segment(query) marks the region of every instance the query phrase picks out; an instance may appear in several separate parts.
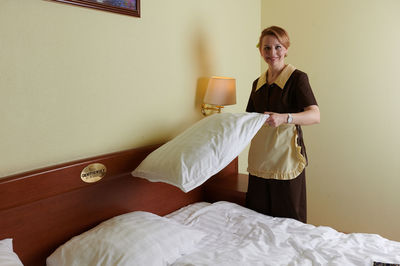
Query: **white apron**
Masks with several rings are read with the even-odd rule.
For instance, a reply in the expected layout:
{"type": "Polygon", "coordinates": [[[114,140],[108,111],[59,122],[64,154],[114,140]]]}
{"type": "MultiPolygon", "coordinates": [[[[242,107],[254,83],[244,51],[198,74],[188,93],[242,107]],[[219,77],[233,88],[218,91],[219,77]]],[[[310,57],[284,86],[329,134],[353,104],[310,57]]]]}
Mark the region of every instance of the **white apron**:
{"type": "Polygon", "coordinates": [[[251,142],[248,159],[248,172],[252,175],[263,178],[269,179],[288,180],[296,178],[304,169],[306,165],[306,160],[301,153],[301,148],[297,143],[298,133],[295,125],[291,124],[283,124],[277,127],[272,127],[265,125],[260,129],[251,142]]]}

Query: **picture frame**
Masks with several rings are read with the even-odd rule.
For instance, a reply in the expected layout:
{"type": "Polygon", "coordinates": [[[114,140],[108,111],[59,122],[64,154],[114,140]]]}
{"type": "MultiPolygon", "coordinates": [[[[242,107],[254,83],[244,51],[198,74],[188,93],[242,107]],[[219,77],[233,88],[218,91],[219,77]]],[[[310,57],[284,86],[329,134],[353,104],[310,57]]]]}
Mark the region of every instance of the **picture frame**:
{"type": "Polygon", "coordinates": [[[70,4],[79,6],[83,7],[92,8],[105,11],[117,13],[136,17],[140,17],[140,0],[50,0],[52,1],[70,4]]]}

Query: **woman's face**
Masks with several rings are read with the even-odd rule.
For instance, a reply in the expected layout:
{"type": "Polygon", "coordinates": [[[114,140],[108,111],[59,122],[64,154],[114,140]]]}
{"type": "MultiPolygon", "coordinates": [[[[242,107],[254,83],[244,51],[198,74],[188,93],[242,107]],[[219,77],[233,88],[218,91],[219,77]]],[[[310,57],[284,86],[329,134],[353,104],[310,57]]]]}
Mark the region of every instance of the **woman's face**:
{"type": "Polygon", "coordinates": [[[284,65],[284,59],[287,53],[287,49],[281,44],[275,36],[271,35],[268,35],[264,36],[261,43],[260,50],[261,55],[267,64],[271,67],[284,65]]]}

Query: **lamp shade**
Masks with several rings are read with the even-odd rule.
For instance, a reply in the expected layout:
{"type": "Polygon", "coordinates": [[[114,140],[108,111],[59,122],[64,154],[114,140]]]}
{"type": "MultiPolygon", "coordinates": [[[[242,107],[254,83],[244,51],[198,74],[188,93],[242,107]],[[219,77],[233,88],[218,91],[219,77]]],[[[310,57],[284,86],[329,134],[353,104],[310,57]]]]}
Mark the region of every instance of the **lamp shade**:
{"type": "Polygon", "coordinates": [[[216,105],[222,105],[220,106],[236,104],[236,81],[234,78],[224,77],[216,77],[214,76],[210,78],[206,92],[204,98],[204,103],[216,105]]]}

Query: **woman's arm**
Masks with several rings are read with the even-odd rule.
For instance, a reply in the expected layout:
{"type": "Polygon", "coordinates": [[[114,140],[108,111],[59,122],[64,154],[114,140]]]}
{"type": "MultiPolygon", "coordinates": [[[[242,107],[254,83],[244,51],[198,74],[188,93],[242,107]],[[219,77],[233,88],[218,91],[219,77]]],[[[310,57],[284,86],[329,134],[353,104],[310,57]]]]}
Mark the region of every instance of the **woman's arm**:
{"type": "MultiPolygon", "coordinates": [[[[292,124],[303,125],[309,125],[316,124],[320,123],[320,114],[319,107],[316,105],[311,105],[307,107],[306,107],[303,112],[295,113],[291,114],[293,119],[294,120],[290,123],[292,124]]],[[[279,125],[287,123],[288,115],[287,113],[281,114],[279,113],[267,112],[265,113],[270,115],[268,119],[266,120],[266,124],[267,124],[274,127],[280,126],[279,125]]]]}

